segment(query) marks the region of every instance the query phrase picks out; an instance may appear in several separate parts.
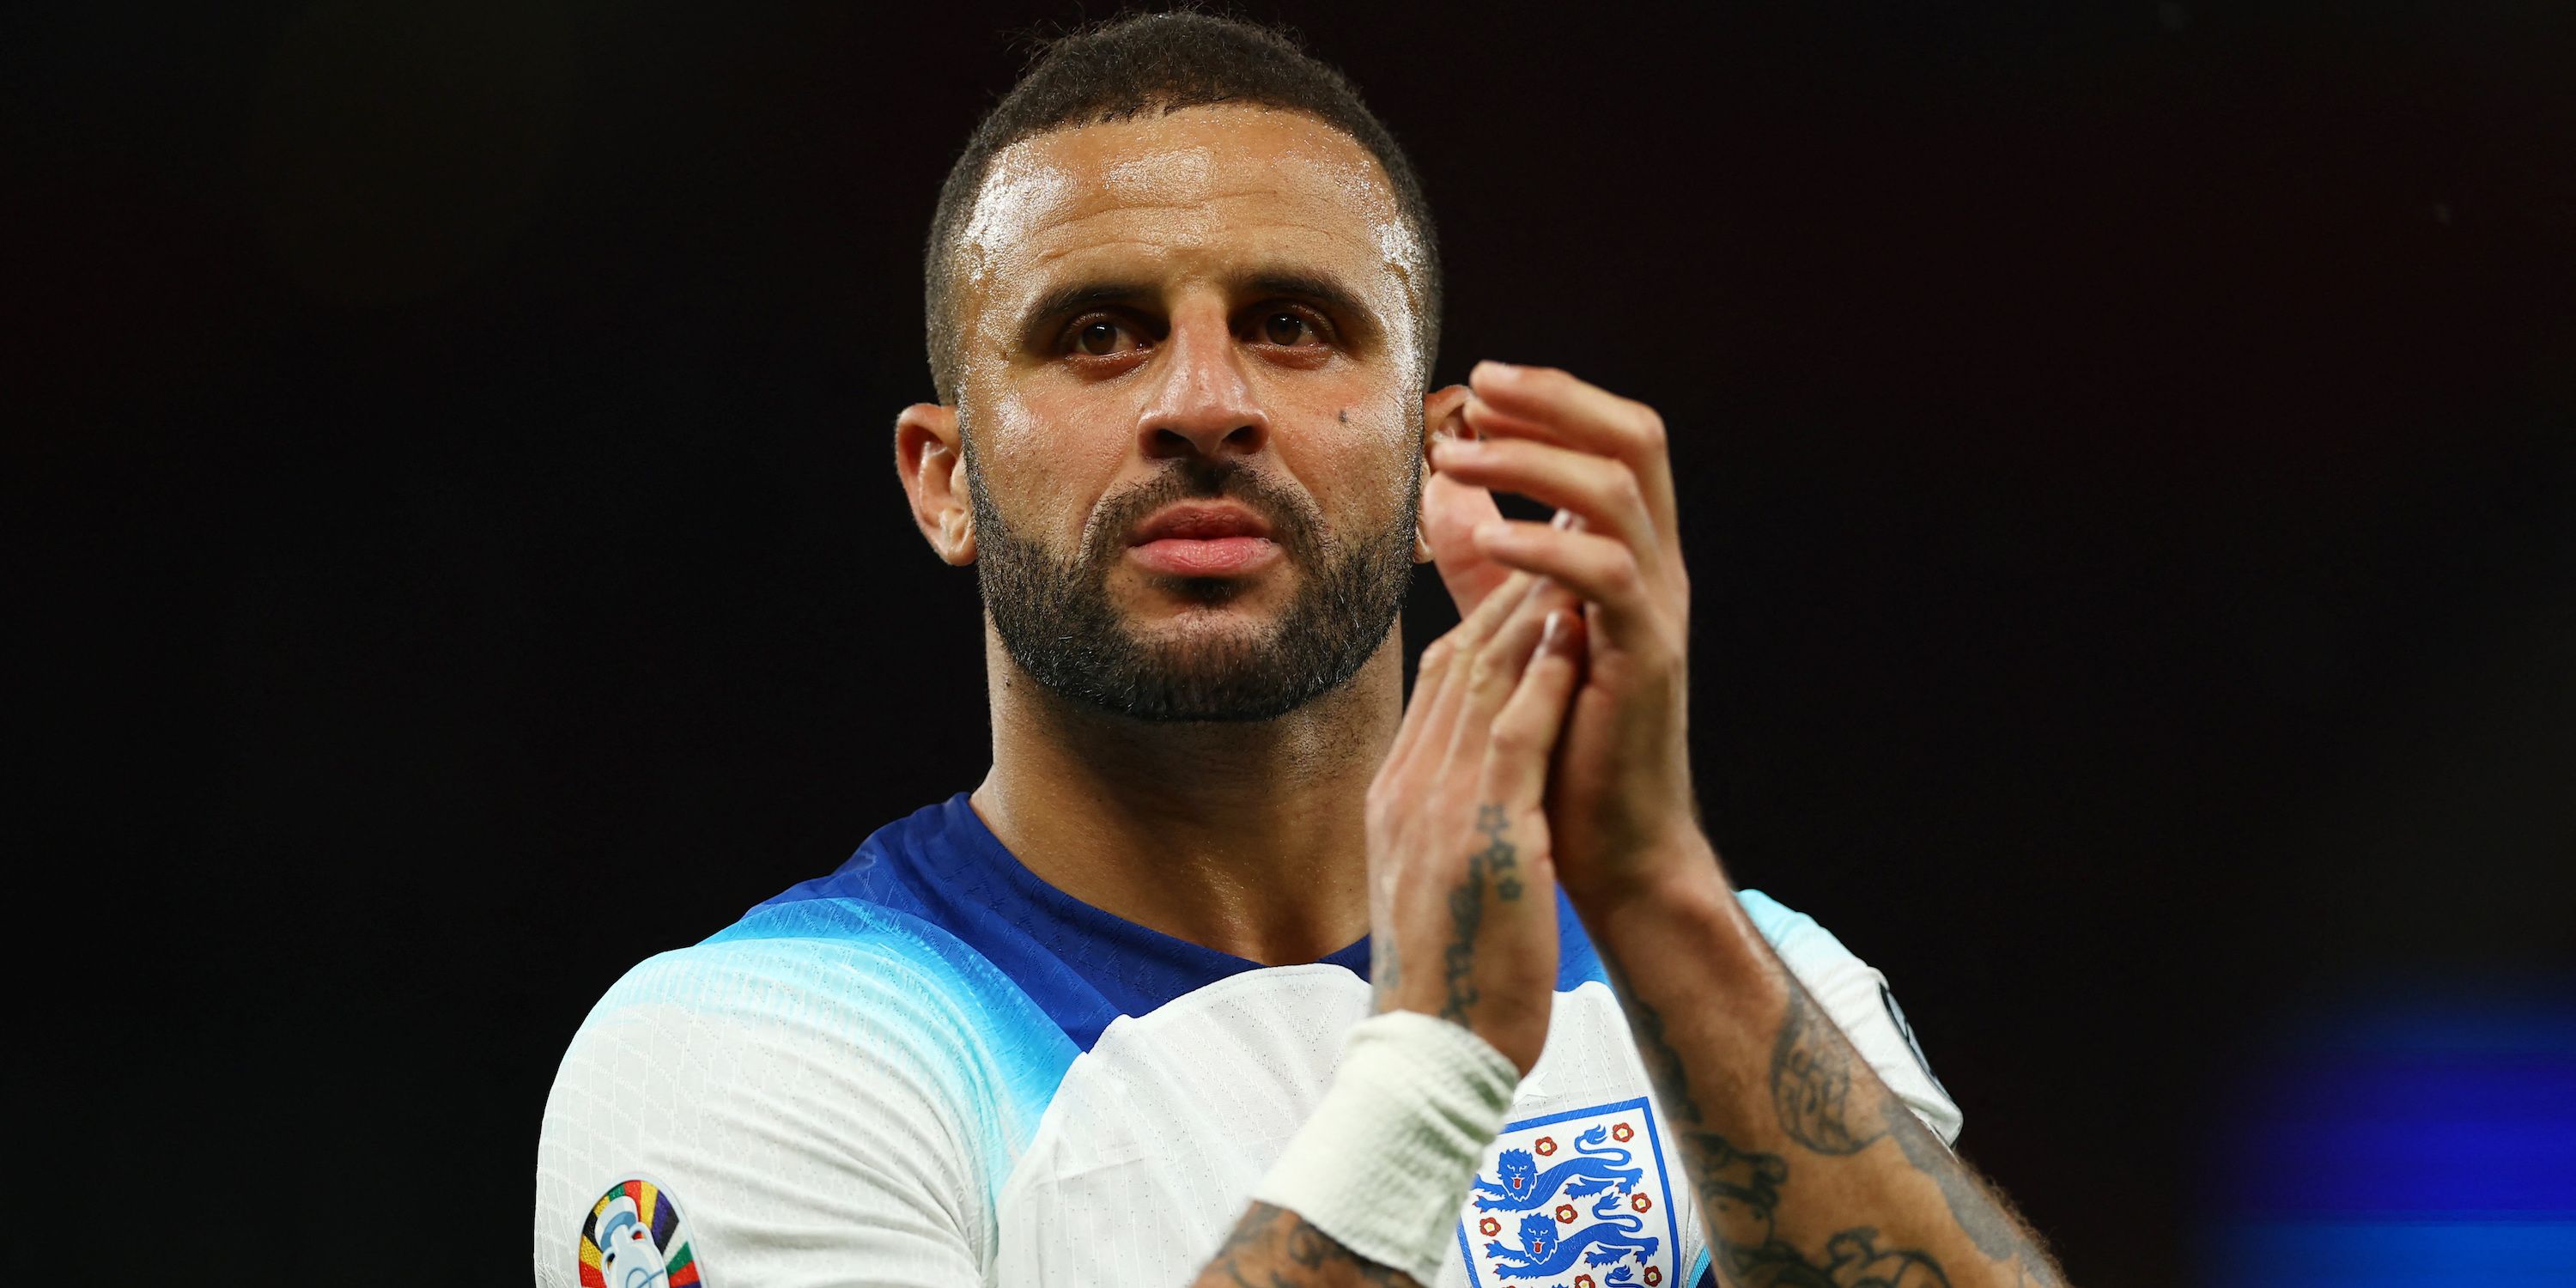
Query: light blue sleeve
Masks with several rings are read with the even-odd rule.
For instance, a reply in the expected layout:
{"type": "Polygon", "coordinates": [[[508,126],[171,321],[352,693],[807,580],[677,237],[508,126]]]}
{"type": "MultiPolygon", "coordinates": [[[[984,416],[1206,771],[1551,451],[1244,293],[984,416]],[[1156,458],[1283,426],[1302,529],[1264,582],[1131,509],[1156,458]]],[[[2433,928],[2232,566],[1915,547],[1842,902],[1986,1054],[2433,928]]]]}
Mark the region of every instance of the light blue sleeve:
{"type": "Polygon", "coordinates": [[[946,934],[912,918],[851,900],[815,899],[757,909],[740,924],[696,946],[648,959],[607,991],[570,1044],[547,1105],[538,1158],[535,1253],[539,1285],[581,1283],[581,1221],[612,1184],[647,1177],[681,1214],[705,1281],[730,1287],[822,1288],[863,1282],[921,1288],[960,1288],[981,1282],[999,1241],[992,1219],[998,1190],[1073,1055],[1072,1045],[1016,987],[946,934]]]}

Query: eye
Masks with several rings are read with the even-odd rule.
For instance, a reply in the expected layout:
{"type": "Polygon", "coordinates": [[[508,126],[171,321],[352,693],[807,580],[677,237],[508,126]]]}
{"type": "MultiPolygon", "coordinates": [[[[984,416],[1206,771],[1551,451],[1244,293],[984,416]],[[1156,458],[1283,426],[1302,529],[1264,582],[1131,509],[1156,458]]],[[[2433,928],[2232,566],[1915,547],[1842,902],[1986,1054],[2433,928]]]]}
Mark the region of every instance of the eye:
{"type": "Polygon", "coordinates": [[[1077,321],[1068,331],[1067,340],[1070,350],[1087,356],[1100,357],[1113,356],[1144,347],[1144,341],[1131,326],[1116,318],[1096,315],[1077,321]]]}
{"type": "Polygon", "coordinates": [[[1293,347],[1310,340],[1319,339],[1317,329],[1307,317],[1299,312],[1282,309],[1266,314],[1260,324],[1260,335],[1269,343],[1285,347],[1293,347]]]}

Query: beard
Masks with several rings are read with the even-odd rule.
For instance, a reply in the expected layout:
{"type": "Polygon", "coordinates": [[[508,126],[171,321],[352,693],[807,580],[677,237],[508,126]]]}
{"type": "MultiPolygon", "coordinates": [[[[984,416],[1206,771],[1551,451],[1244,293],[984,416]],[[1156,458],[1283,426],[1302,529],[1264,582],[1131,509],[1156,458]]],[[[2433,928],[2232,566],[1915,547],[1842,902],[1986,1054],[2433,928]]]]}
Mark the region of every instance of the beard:
{"type": "MultiPolygon", "coordinates": [[[[1275,719],[1345,684],[1383,643],[1409,587],[1418,510],[1418,455],[1396,521],[1351,541],[1335,541],[1308,500],[1238,462],[1185,458],[1149,482],[1104,500],[1081,548],[1064,558],[1006,522],[991,501],[968,433],[965,458],[978,544],[978,576],[983,603],[1010,658],[1040,684],[1062,698],[1142,721],[1242,722],[1275,719]],[[1176,501],[1222,499],[1241,501],[1272,524],[1271,536],[1300,575],[1293,598],[1271,626],[1228,627],[1188,620],[1161,638],[1136,632],[1114,603],[1107,583],[1127,550],[1127,537],[1144,517],[1176,501]]],[[[1183,598],[1214,608],[1238,598],[1244,583],[1221,577],[1166,578],[1183,598]]]]}

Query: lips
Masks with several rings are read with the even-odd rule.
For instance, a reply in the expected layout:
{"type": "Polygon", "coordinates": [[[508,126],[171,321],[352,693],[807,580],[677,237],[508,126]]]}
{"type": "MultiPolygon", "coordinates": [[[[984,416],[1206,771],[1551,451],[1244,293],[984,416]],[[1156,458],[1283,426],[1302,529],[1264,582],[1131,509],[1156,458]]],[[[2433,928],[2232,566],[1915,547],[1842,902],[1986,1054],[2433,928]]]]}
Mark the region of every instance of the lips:
{"type": "Polygon", "coordinates": [[[1162,540],[1188,540],[1201,541],[1240,537],[1269,538],[1270,526],[1255,513],[1241,505],[1196,503],[1171,506],[1158,512],[1139,527],[1131,538],[1131,545],[1139,546],[1162,540]]]}
{"type": "Polygon", "coordinates": [[[1136,530],[1129,553],[1148,568],[1171,575],[1200,577],[1242,574],[1268,565],[1280,558],[1281,548],[1269,538],[1270,526],[1257,514],[1240,505],[1196,503],[1172,506],[1155,514],[1136,530]]]}

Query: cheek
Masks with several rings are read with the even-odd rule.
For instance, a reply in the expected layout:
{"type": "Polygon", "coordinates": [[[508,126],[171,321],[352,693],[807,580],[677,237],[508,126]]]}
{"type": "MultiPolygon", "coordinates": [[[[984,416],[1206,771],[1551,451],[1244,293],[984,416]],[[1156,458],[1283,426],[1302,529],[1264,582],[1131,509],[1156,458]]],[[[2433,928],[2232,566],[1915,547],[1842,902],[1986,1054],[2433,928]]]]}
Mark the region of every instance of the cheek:
{"type": "Polygon", "coordinates": [[[979,446],[990,464],[1023,462],[1041,448],[1048,419],[1041,409],[1014,392],[982,400],[984,414],[975,418],[983,432],[979,446]]]}
{"type": "Polygon", "coordinates": [[[1323,416],[1323,428],[1329,430],[1315,460],[1299,473],[1319,481],[1317,501],[1349,531],[1372,530],[1392,521],[1410,501],[1413,466],[1421,451],[1413,429],[1401,411],[1354,405],[1323,416]]]}
{"type": "Polygon", "coordinates": [[[995,494],[994,501],[1017,526],[1037,527],[1067,540],[1078,534],[1082,520],[1072,500],[1079,494],[1095,495],[1117,474],[1127,452],[1126,435],[1115,427],[1121,423],[1107,409],[1083,405],[1081,399],[1012,390],[983,401],[977,423],[979,462],[995,494]]]}

